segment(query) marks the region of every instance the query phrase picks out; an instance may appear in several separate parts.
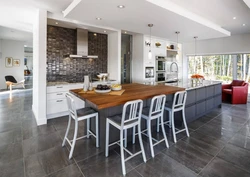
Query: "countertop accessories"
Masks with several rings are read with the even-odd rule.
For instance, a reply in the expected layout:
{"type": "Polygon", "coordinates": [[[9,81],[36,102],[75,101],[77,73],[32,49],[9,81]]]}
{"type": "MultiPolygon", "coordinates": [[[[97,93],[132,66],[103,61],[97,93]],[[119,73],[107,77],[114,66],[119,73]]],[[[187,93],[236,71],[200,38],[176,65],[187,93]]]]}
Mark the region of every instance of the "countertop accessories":
{"type": "Polygon", "coordinates": [[[179,60],[178,47],[178,36],[180,33],[181,32],[177,31],[175,32],[177,36],[177,40],[176,49],[177,51],[176,58],[177,62],[179,60]]]}
{"type": "Polygon", "coordinates": [[[84,77],[84,91],[88,91],[89,87],[89,77],[90,76],[86,75],[84,77]]]}
{"type": "Polygon", "coordinates": [[[148,55],[148,59],[152,59],[151,45],[151,29],[153,26],[153,24],[148,24],[148,26],[150,29],[150,47],[148,55]]]}

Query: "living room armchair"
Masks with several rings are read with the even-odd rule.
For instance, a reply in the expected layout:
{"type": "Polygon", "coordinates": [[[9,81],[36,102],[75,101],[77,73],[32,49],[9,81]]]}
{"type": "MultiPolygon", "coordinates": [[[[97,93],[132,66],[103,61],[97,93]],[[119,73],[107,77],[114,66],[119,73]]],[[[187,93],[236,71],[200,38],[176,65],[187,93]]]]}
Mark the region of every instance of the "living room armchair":
{"type": "Polygon", "coordinates": [[[231,84],[223,84],[222,87],[222,101],[225,102],[231,102],[233,104],[245,104],[247,103],[248,91],[248,83],[242,80],[233,80],[231,84]]]}
{"type": "Polygon", "coordinates": [[[10,91],[12,91],[12,87],[15,86],[22,85],[23,88],[25,88],[25,85],[24,84],[25,80],[21,80],[20,82],[17,82],[15,78],[13,76],[9,75],[7,76],[5,76],[6,84],[7,86],[7,90],[9,87],[10,91]]]}

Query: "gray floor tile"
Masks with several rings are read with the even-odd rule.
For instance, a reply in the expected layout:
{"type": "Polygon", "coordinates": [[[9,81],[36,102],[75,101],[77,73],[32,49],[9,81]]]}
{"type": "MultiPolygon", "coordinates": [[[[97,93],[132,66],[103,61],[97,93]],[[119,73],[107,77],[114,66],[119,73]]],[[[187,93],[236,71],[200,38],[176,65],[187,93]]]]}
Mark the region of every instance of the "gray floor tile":
{"type": "Polygon", "coordinates": [[[242,148],[250,150],[250,137],[248,136],[244,136],[240,134],[236,134],[229,142],[229,143],[242,148]]]}
{"type": "MultiPolygon", "coordinates": [[[[82,171],[85,177],[117,177],[122,175],[121,160],[120,156],[114,151],[110,150],[108,158],[107,156],[106,158],[104,153],[101,153],[97,155],[84,160],[80,162],[78,162],[78,164],[82,171]]],[[[132,169],[132,167],[127,163],[125,164],[126,168],[126,172],[129,173],[132,169]]]]}
{"type": "Polygon", "coordinates": [[[209,125],[205,125],[196,130],[196,132],[206,135],[207,135],[216,139],[219,140],[226,142],[230,140],[233,136],[235,133],[236,132],[229,131],[221,128],[220,130],[217,126],[217,128],[212,127],[214,126],[209,125]]]}
{"type": "Polygon", "coordinates": [[[58,134],[56,133],[50,133],[52,134],[47,134],[35,137],[29,139],[23,140],[23,153],[25,157],[36,153],[39,152],[46,150],[51,148],[62,144],[62,140],[58,134]]]}
{"type": "Polygon", "coordinates": [[[245,122],[244,123],[240,123],[232,122],[233,121],[222,119],[216,118],[212,120],[206,124],[206,126],[217,131],[220,131],[222,129],[228,131],[236,132],[239,131],[244,124],[245,122]]]}
{"type": "Polygon", "coordinates": [[[193,129],[191,130],[195,130],[202,126],[206,123],[212,120],[213,119],[215,118],[213,117],[203,116],[201,117],[196,120],[192,122],[188,123],[188,128],[193,129]]]}
{"type": "Polygon", "coordinates": [[[70,165],[71,164],[73,164],[73,160],[69,160],[68,157],[68,150],[65,148],[60,147],[62,146],[57,146],[52,148],[38,153],[25,158],[25,168],[26,176],[29,177],[38,177],[47,175],[62,169],[70,165]]]}
{"type": "Polygon", "coordinates": [[[73,165],[70,165],[57,172],[51,174],[46,177],[84,177],[80,170],[77,166],[76,164],[71,164],[73,165]]]}
{"type": "Polygon", "coordinates": [[[218,157],[223,159],[234,164],[247,171],[250,172],[249,165],[250,167],[250,151],[233,145],[231,144],[227,144],[218,155],[218,157]]]}
{"type": "Polygon", "coordinates": [[[14,161],[18,159],[23,158],[22,147],[22,143],[20,142],[12,144],[11,144],[0,146],[0,166],[1,166],[7,163],[14,161]]]}
{"type": "Polygon", "coordinates": [[[218,116],[214,118],[216,119],[218,119],[222,120],[225,124],[228,123],[228,124],[230,123],[245,124],[248,119],[249,118],[234,115],[230,115],[223,113],[218,116]]]}
{"type": "Polygon", "coordinates": [[[5,132],[0,133],[0,146],[9,144],[14,143],[21,142],[22,140],[22,134],[21,127],[17,127],[19,128],[15,129],[5,132]]]}
{"type": "MultiPolygon", "coordinates": [[[[76,141],[76,143],[73,154],[73,157],[77,162],[85,159],[92,156],[96,155],[102,151],[99,150],[101,149],[96,147],[96,142],[94,137],[92,137],[89,139],[86,138],[76,141]]],[[[66,143],[66,147],[70,150],[70,147],[68,143],[66,143]]]]}
{"type": "Polygon", "coordinates": [[[206,177],[249,177],[250,175],[250,173],[247,172],[239,168],[235,165],[226,161],[216,157],[217,158],[213,159],[211,163],[204,169],[202,171],[200,174],[201,176],[206,177]]]}
{"type": "Polygon", "coordinates": [[[213,156],[215,156],[222,148],[214,146],[212,144],[202,141],[198,139],[193,138],[191,134],[191,137],[185,138],[180,141],[184,141],[189,145],[195,148],[205,152],[213,156]]]}
{"type": "Polygon", "coordinates": [[[32,128],[23,129],[23,138],[24,140],[27,139],[35,137],[42,135],[44,135],[52,133],[56,131],[53,125],[40,125],[42,126],[30,127],[32,128]]]}
{"type": "Polygon", "coordinates": [[[173,146],[168,149],[163,151],[163,153],[176,160],[177,161],[190,169],[195,172],[198,173],[206,166],[213,157],[205,152],[198,149],[192,146],[191,146],[183,141],[179,141],[173,146]]]}
{"type": "Polygon", "coordinates": [[[4,122],[0,123],[0,133],[10,131],[14,129],[18,129],[17,128],[21,127],[21,121],[13,121],[9,122],[4,122]]]}
{"type": "Polygon", "coordinates": [[[163,177],[167,176],[172,177],[177,176],[194,177],[198,175],[179,163],[175,160],[170,157],[160,153],[154,158],[147,161],[147,163],[144,163],[137,167],[136,170],[144,177],[163,177]]]}
{"type": "Polygon", "coordinates": [[[0,176],[3,177],[24,177],[24,171],[23,158],[22,158],[20,159],[19,159],[15,161],[13,161],[9,163],[5,163],[4,165],[0,166],[0,176]]]}

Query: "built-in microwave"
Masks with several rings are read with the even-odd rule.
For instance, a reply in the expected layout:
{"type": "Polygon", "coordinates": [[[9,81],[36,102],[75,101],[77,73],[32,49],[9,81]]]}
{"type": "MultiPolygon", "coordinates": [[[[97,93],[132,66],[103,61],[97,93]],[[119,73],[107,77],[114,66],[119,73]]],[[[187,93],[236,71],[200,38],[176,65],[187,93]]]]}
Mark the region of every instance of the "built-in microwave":
{"type": "Polygon", "coordinates": [[[165,57],[157,56],[156,57],[156,71],[166,71],[166,61],[165,57]]]}
{"type": "Polygon", "coordinates": [[[164,72],[158,72],[160,71],[156,72],[156,82],[165,81],[166,79],[166,73],[164,72]]]}

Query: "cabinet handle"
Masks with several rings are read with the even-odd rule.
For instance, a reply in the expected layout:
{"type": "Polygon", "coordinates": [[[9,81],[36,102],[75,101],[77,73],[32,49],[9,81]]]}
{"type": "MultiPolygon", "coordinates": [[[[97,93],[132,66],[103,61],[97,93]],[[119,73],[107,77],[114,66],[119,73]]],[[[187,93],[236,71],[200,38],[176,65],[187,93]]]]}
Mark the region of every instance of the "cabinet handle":
{"type": "Polygon", "coordinates": [[[62,102],[64,100],[58,100],[55,102],[62,102]]]}
{"type": "Polygon", "coordinates": [[[63,93],[59,93],[56,95],[63,95],[63,93]]]}
{"type": "Polygon", "coordinates": [[[61,87],[56,87],[59,88],[63,88],[63,86],[59,86],[61,87]]]}

